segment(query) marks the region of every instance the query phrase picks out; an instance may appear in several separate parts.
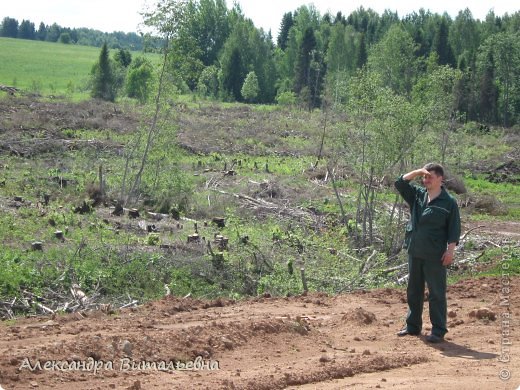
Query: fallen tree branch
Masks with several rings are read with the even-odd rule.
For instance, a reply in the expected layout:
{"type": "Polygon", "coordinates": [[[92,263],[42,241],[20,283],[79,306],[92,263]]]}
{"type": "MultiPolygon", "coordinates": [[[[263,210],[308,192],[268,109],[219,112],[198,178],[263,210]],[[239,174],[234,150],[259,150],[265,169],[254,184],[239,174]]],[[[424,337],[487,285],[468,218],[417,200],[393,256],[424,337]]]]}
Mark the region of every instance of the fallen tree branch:
{"type": "Polygon", "coordinates": [[[121,306],[120,309],[123,309],[129,307],[135,306],[139,303],[138,302],[137,300],[134,300],[126,304],[121,306]]]}
{"type": "Polygon", "coordinates": [[[477,226],[468,230],[460,239],[460,242],[463,242],[467,235],[473,231],[478,229],[486,227],[484,225],[480,225],[478,226],[477,226]]]}
{"type": "Polygon", "coordinates": [[[383,273],[389,273],[398,270],[407,266],[408,266],[408,263],[404,263],[393,267],[382,270],[383,273]]]}
{"type": "Polygon", "coordinates": [[[43,311],[50,314],[55,314],[55,311],[45,306],[44,305],[37,302],[36,301],[36,306],[39,308],[43,311]]]}

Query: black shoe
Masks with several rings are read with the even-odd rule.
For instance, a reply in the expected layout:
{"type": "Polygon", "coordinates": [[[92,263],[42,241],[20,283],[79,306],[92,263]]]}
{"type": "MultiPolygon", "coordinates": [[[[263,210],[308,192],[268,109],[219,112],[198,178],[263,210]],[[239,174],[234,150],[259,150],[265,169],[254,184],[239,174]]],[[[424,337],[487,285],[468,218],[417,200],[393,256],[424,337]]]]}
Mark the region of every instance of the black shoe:
{"type": "Polygon", "coordinates": [[[434,334],[430,334],[426,336],[426,340],[431,343],[439,343],[445,340],[444,339],[442,336],[439,336],[434,334]]]}
{"type": "Polygon", "coordinates": [[[420,332],[412,332],[410,331],[406,328],[403,329],[396,334],[401,337],[407,335],[416,336],[420,334],[420,332]]]}

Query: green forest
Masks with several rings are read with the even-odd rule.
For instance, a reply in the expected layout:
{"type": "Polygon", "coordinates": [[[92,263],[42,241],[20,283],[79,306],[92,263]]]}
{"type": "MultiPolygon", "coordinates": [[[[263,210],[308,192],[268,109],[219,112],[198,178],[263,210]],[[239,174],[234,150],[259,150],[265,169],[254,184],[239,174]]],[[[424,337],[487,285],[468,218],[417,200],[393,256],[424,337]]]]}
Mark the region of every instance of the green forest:
{"type": "Polygon", "coordinates": [[[137,50],[157,50],[169,38],[169,68],[177,86],[183,92],[193,92],[206,97],[227,101],[292,104],[311,109],[328,104],[338,106],[347,103],[353,92],[352,80],[358,80],[362,72],[378,75],[382,84],[409,101],[423,88],[428,77],[442,71],[449,84],[452,100],[452,113],[460,122],[475,121],[489,125],[511,126],[517,124],[520,105],[520,12],[498,16],[491,10],[483,21],[475,19],[469,9],[461,10],[454,19],[446,14],[440,15],[422,9],[400,18],[396,13],[385,11],[381,16],[372,10],[361,7],[349,15],[327,13],[323,15],[312,5],[305,5],[283,15],[275,43],[271,34],[256,27],[237,4],[229,8],[224,0],[161,1],[153,13],[144,16],[144,24],[155,29],[156,36],[118,33],[107,34],[85,29],[72,29],[42,25],[36,30],[33,23],[25,20],[20,23],[9,17],[4,18],[0,30],[0,36],[99,46],[106,42],[109,48],[129,48],[137,50]]]}
{"type": "Polygon", "coordinates": [[[134,32],[128,33],[114,31],[110,33],[88,28],[75,28],[63,27],[56,23],[48,26],[41,21],[37,29],[34,22],[25,19],[20,22],[17,19],[5,16],[0,25],[0,37],[52,42],[59,42],[65,44],[72,44],[101,47],[106,41],[110,48],[123,48],[131,50],[144,50],[143,42],[146,40],[141,35],[134,32]]]}

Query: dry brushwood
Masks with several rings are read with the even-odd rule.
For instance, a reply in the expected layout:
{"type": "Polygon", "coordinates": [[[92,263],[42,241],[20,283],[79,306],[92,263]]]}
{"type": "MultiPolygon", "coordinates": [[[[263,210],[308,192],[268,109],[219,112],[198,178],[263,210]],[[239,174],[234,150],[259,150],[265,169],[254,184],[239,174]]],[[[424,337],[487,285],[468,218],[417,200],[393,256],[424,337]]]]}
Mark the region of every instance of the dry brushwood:
{"type": "Polygon", "coordinates": [[[221,190],[213,189],[213,191],[226,195],[232,196],[245,202],[251,208],[263,211],[270,213],[275,213],[280,215],[284,215],[300,219],[304,219],[312,221],[314,220],[311,213],[305,211],[301,209],[292,208],[285,206],[280,205],[260,199],[256,199],[246,195],[238,193],[232,193],[221,190]]]}
{"type": "Polygon", "coordinates": [[[8,93],[9,95],[14,96],[16,92],[19,92],[19,89],[14,87],[2,85],[0,85],[0,90],[8,93]]]}

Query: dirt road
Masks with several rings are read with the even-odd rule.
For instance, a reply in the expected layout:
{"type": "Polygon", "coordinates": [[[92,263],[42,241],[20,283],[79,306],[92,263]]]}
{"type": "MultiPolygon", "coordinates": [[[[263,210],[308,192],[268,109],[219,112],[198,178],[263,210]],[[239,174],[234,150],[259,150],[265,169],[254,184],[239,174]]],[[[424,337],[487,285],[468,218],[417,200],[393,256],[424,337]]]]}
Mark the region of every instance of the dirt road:
{"type": "MultiPolygon", "coordinates": [[[[266,389],[297,388],[308,389],[381,388],[416,389],[517,389],[520,384],[520,343],[518,321],[520,301],[519,277],[468,279],[449,287],[449,332],[444,343],[436,345],[427,344],[424,336],[399,338],[394,334],[401,328],[406,310],[405,291],[401,289],[384,289],[330,297],[318,294],[287,298],[264,297],[240,302],[222,300],[206,301],[168,297],[139,307],[116,312],[106,311],[23,319],[0,324],[0,385],[5,389],[180,389],[197,388],[266,389]],[[469,314],[483,306],[490,310],[480,319],[469,314]]],[[[425,305],[425,325],[429,324],[425,305]]]]}

